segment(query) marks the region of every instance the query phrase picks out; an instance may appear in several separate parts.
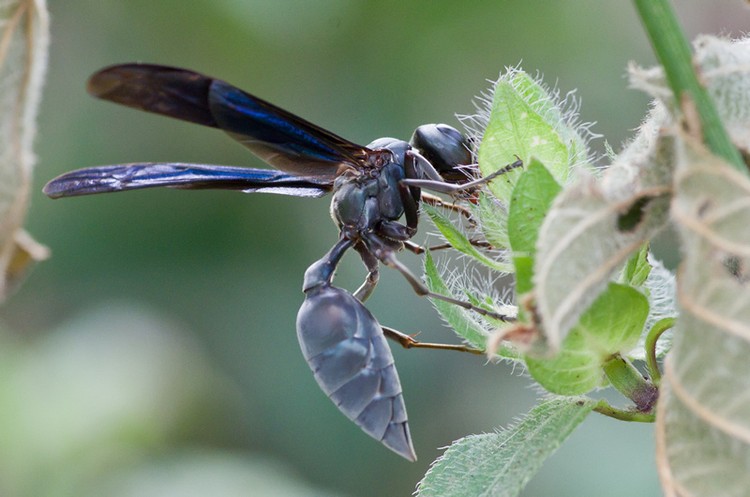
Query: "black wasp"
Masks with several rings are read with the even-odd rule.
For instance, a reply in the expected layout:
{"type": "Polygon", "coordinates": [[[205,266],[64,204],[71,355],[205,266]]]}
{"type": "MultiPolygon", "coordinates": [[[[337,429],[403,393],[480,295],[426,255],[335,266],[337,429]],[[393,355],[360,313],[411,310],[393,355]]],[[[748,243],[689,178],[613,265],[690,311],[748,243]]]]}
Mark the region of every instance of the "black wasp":
{"type": "Polygon", "coordinates": [[[419,201],[439,202],[439,198],[421,193],[422,188],[449,195],[468,191],[513,167],[522,166],[519,160],[487,178],[469,181],[461,169],[472,162],[467,140],[455,129],[442,123],[419,126],[409,142],[391,138],[379,138],[364,148],[220,80],[183,69],[143,64],[127,64],[108,67],[92,75],[87,88],[94,96],[142,110],[221,129],[277,170],[177,163],[137,163],[86,168],[66,173],[48,182],[43,191],[52,198],[112,192],[160,186],[187,189],[224,189],[318,198],[332,191],[331,214],[340,231],[339,239],[326,255],[305,271],[303,290],[306,296],[297,317],[297,332],[302,351],[321,388],[344,414],[374,438],[406,459],[415,460],[400,383],[385,336],[414,345],[413,339],[381,325],[362,304],[377,285],[380,262],[401,272],[418,294],[441,299],[503,320],[503,316],[476,307],[469,303],[433,293],[395,257],[402,248],[418,249],[410,240],[417,230],[419,201]],[[354,248],[369,272],[365,281],[353,294],[332,285],[333,273],[347,249],[354,248]]]}

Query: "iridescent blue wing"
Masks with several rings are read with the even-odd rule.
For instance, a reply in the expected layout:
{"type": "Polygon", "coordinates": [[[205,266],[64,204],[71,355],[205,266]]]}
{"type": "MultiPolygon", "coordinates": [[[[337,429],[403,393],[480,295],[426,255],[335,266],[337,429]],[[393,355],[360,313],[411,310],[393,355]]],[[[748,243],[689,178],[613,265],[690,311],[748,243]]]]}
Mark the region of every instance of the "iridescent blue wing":
{"type": "Polygon", "coordinates": [[[89,80],[88,89],[91,94],[100,98],[142,110],[208,126],[222,129],[271,166],[291,174],[335,178],[344,168],[357,167],[371,151],[235,87],[223,81],[184,69],[145,64],[125,64],[108,67],[94,74],[89,80]]]}
{"type": "Polygon", "coordinates": [[[50,197],[55,198],[122,191],[154,187],[166,187],[186,189],[223,189],[238,190],[248,193],[272,193],[303,197],[321,197],[331,190],[332,184],[326,178],[297,176],[274,170],[211,165],[171,163],[135,163],[87,168],[68,172],[50,181],[44,188],[44,193],[50,197]]]}

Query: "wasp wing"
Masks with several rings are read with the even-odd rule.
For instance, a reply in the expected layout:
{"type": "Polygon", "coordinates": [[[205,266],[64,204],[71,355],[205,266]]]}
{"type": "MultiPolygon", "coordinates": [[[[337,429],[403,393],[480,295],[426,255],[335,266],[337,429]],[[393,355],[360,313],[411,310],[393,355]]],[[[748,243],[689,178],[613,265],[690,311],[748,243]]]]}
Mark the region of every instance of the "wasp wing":
{"type": "Polygon", "coordinates": [[[186,189],[223,189],[238,190],[248,193],[273,193],[303,197],[320,197],[331,191],[332,183],[326,179],[317,177],[303,177],[274,170],[212,165],[173,163],[133,163],[80,169],[63,174],[47,183],[42,191],[50,197],[54,198],[123,191],[156,187],[166,187],[186,189]]]}
{"type": "Polygon", "coordinates": [[[126,64],[108,67],[94,74],[89,80],[88,89],[91,94],[100,98],[138,109],[208,126],[222,129],[270,165],[291,174],[332,178],[346,168],[357,167],[371,151],[233,86],[228,83],[188,70],[158,65],[142,64],[126,64]]]}

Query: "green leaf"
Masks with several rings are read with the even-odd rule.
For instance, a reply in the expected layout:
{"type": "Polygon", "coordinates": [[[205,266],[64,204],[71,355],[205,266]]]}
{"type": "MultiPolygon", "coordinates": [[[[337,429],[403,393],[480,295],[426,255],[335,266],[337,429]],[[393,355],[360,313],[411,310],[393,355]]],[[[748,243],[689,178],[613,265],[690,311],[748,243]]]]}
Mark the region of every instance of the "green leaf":
{"type": "Polygon", "coordinates": [[[522,252],[533,256],[536,251],[536,244],[539,230],[544,218],[554,199],[561,190],[560,186],[542,163],[533,158],[527,169],[522,174],[514,188],[509,207],[508,224],[508,234],[511,247],[514,252],[522,252]]]}
{"type": "Polygon", "coordinates": [[[468,238],[456,228],[449,218],[445,216],[437,209],[427,204],[423,204],[423,209],[429,216],[433,223],[438,229],[446,240],[452,247],[482,264],[496,271],[503,272],[512,272],[512,267],[510,264],[497,261],[488,257],[478,250],[475,246],[471,244],[468,238]]]}
{"type": "MultiPolygon", "coordinates": [[[[540,84],[523,71],[513,69],[502,75],[495,85],[489,118],[478,153],[478,161],[482,175],[487,176],[513,161],[515,156],[520,157],[526,165],[534,156],[545,164],[556,180],[561,184],[565,183],[572,165],[585,160],[587,153],[585,140],[570,122],[574,120],[561,109],[562,104],[540,84]]],[[[514,170],[492,181],[489,186],[490,190],[500,201],[507,202],[522,171],[514,170]]]]}
{"type": "Polygon", "coordinates": [[[472,206],[472,213],[479,221],[479,228],[487,241],[494,247],[501,249],[510,249],[510,244],[508,239],[507,226],[507,218],[508,214],[506,206],[490,195],[480,190],[477,204],[472,206]]]}
{"type": "MultiPolygon", "coordinates": [[[[528,255],[514,255],[513,260],[515,267],[516,278],[515,291],[517,296],[525,294],[533,290],[533,272],[534,258],[528,255]]],[[[523,307],[519,306],[519,313],[523,307]]]]}
{"type": "Polygon", "coordinates": [[[649,245],[647,242],[635,253],[630,257],[623,269],[620,281],[624,284],[639,288],[644,285],[651,271],[652,267],[648,261],[649,245]]]}
{"type": "Polygon", "coordinates": [[[603,364],[614,354],[631,349],[638,341],[649,310],[648,302],[645,296],[633,288],[611,282],[607,288],[581,316],[579,321],[563,342],[560,352],[552,359],[543,359],[526,357],[526,362],[530,375],[550,392],[563,395],[579,395],[606,384],[606,379],[602,370],[603,364]]]}
{"type": "MultiPolygon", "coordinates": [[[[477,319],[476,314],[451,303],[436,299],[430,299],[432,303],[442,318],[457,334],[472,346],[482,350],[486,349],[489,334],[477,319]]],[[[431,292],[456,298],[441,277],[431,253],[427,250],[424,261],[425,283],[431,292]]],[[[517,358],[517,353],[512,349],[506,346],[497,351],[498,355],[505,358],[513,359],[517,358]]],[[[481,300],[474,296],[468,297],[476,304],[480,304],[481,300]]]]}
{"type": "Polygon", "coordinates": [[[522,295],[532,290],[533,266],[539,229],[554,199],[561,189],[553,177],[539,161],[533,159],[516,184],[510,201],[508,217],[508,234],[510,245],[513,251],[513,259],[516,271],[516,295],[522,295]]]}
{"type": "Polygon", "coordinates": [[[508,497],[517,496],[545,461],[586,417],[597,403],[589,399],[556,398],[543,402],[532,409],[517,426],[494,433],[468,436],[453,443],[440,458],[436,460],[418,486],[416,495],[420,497],[470,497],[483,496],[508,497]]]}
{"type": "MultiPolygon", "coordinates": [[[[437,299],[431,299],[432,304],[437,310],[440,315],[453,330],[461,337],[474,347],[483,350],[485,349],[488,335],[479,322],[466,310],[456,305],[437,299]]],[[[453,296],[449,289],[441,277],[430,251],[425,252],[424,264],[425,282],[430,291],[442,295],[453,296]]]]}

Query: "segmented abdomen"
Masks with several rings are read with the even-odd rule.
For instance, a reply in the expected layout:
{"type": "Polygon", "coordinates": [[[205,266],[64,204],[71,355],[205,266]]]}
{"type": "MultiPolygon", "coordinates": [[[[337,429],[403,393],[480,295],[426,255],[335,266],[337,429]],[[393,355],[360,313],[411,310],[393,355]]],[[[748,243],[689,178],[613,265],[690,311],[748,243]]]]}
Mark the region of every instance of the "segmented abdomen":
{"type": "Polygon", "coordinates": [[[345,415],[370,435],[398,454],[412,461],[416,459],[410,436],[400,382],[389,347],[379,324],[372,314],[354,297],[348,291],[325,285],[308,291],[297,318],[297,332],[303,354],[311,368],[320,387],[345,415]]]}

